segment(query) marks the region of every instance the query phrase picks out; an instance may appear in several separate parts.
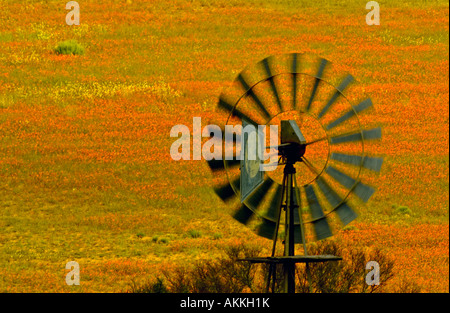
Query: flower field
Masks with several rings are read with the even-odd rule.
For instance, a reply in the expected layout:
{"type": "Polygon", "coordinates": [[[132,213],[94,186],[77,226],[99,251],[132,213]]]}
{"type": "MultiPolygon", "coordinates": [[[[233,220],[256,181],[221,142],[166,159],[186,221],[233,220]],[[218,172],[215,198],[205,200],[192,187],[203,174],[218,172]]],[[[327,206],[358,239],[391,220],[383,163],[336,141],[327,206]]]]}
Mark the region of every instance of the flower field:
{"type": "Polygon", "coordinates": [[[365,3],[358,1],[206,0],[144,1],[138,0],[80,1],[80,25],[67,26],[65,1],[4,1],[0,6],[0,292],[127,292],[133,283],[141,283],[158,277],[163,269],[221,255],[225,247],[238,243],[251,243],[270,250],[271,242],[258,236],[232,218],[233,208],[223,203],[213,192],[213,176],[205,161],[173,161],[170,155],[170,129],[177,124],[192,125],[193,117],[200,116],[205,123],[221,116],[216,107],[218,96],[244,67],[271,55],[297,51],[316,54],[332,61],[339,71],[351,73],[374,102],[373,119],[383,127],[383,142],[375,147],[384,158],[381,173],[373,181],[377,191],[367,204],[361,205],[358,219],[332,238],[348,247],[379,248],[395,261],[395,275],[385,290],[397,293],[405,281],[416,284],[422,292],[449,292],[449,1],[380,1],[381,21],[379,26],[367,26],[365,3]],[[83,55],[58,55],[53,49],[64,40],[75,40],[84,47],[83,55]],[[67,286],[65,264],[74,260],[80,264],[80,286],[67,286]]]}

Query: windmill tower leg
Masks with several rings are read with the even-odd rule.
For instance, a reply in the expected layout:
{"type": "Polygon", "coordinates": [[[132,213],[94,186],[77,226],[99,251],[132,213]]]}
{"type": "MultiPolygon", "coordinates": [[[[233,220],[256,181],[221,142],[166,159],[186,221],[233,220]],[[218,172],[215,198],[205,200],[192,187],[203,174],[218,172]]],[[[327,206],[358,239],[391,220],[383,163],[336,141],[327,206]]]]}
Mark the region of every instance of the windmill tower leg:
{"type": "MultiPolygon", "coordinates": [[[[293,194],[298,191],[295,175],[296,170],[292,163],[287,163],[284,170],[286,186],[286,218],[285,222],[286,224],[286,230],[284,256],[295,256],[295,242],[294,233],[295,225],[294,216],[294,211],[299,209],[299,204],[294,202],[294,196],[300,202],[300,194],[293,194]]],[[[295,268],[296,266],[294,262],[286,262],[284,265],[284,291],[287,293],[295,293],[295,268]]],[[[298,213],[300,226],[301,240],[304,250],[304,256],[308,255],[306,245],[306,240],[304,234],[302,215],[298,213]]],[[[312,292],[311,277],[309,263],[306,263],[306,273],[310,292],[312,292]]]]}
{"type": "MultiPolygon", "coordinates": [[[[298,208],[293,199],[295,190],[293,187],[293,179],[295,176],[295,168],[292,163],[288,163],[285,167],[284,171],[284,175],[286,175],[287,184],[286,193],[286,201],[285,238],[284,256],[295,256],[294,220],[294,210],[298,208]]],[[[284,265],[284,288],[285,292],[290,293],[295,293],[295,263],[290,262],[286,262],[284,265]]]]}
{"type": "MultiPolygon", "coordinates": [[[[295,293],[295,277],[296,263],[294,259],[289,257],[295,257],[295,210],[299,209],[300,196],[296,181],[296,170],[293,163],[287,161],[284,171],[282,187],[282,196],[280,200],[276,228],[274,233],[272,253],[272,257],[275,256],[277,237],[281,216],[281,211],[285,210],[285,224],[284,257],[287,257],[282,261],[283,269],[283,289],[285,293],[295,293]]],[[[270,288],[275,292],[276,270],[276,263],[269,263],[267,279],[266,292],[269,292],[270,288]]],[[[304,250],[304,256],[307,256],[306,239],[305,239],[302,216],[298,211],[301,240],[304,250]]],[[[309,264],[310,263],[306,262],[306,267],[307,279],[310,292],[312,292],[311,278],[309,264]]]]}
{"type": "MultiPolygon", "coordinates": [[[[305,234],[303,226],[302,215],[300,211],[299,214],[299,219],[301,234],[301,239],[303,244],[304,254],[306,257],[308,254],[306,244],[305,234]]],[[[307,279],[309,288],[309,292],[312,293],[313,292],[312,285],[312,281],[310,269],[309,265],[309,261],[305,263],[306,269],[307,279]]],[[[297,192],[296,196],[299,202],[300,200],[300,195],[297,186],[295,175],[295,167],[294,170],[293,178],[294,184],[294,192],[297,192]]]]}

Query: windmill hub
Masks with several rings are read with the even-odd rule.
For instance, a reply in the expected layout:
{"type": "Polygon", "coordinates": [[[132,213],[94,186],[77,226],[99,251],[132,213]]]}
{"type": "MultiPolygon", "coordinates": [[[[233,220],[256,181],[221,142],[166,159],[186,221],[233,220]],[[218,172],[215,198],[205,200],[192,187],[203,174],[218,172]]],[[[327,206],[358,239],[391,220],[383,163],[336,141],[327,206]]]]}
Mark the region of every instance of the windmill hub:
{"type": "Polygon", "coordinates": [[[280,155],[284,158],[285,158],[287,164],[293,164],[297,162],[301,162],[302,160],[301,159],[304,155],[306,151],[306,145],[299,144],[295,143],[290,143],[285,146],[279,147],[279,155],[280,155]]]}
{"type": "Polygon", "coordinates": [[[294,120],[281,120],[281,144],[279,147],[279,153],[285,160],[287,164],[293,164],[301,160],[306,151],[306,141],[303,135],[298,126],[294,120]]]}
{"type": "Polygon", "coordinates": [[[330,146],[328,140],[319,140],[327,137],[326,132],[319,120],[314,115],[307,112],[303,112],[298,110],[287,110],[276,115],[266,124],[271,125],[277,125],[280,131],[279,136],[278,156],[281,157],[281,163],[273,170],[265,173],[278,184],[282,184],[284,172],[284,166],[281,165],[290,162],[295,163],[298,170],[301,171],[301,175],[296,175],[297,183],[301,186],[310,185],[318,175],[308,168],[305,159],[316,168],[318,172],[322,172],[327,163],[327,159],[330,153],[330,146]],[[283,129],[288,121],[293,121],[298,125],[299,131],[306,140],[307,144],[302,144],[300,140],[291,140],[297,136],[288,137],[283,129]],[[308,143],[315,142],[312,144],[308,143]]]}

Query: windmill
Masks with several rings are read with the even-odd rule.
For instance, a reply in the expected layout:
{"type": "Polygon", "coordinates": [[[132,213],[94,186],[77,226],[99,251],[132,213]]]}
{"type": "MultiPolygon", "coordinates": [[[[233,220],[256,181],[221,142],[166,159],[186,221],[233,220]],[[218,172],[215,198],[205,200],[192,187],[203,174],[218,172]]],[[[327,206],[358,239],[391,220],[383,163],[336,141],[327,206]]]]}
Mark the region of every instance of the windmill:
{"type": "Polygon", "coordinates": [[[352,75],[347,74],[341,75],[339,69],[323,58],[297,53],[268,57],[239,73],[232,86],[221,95],[217,107],[228,116],[223,131],[222,160],[209,160],[208,165],[221,181],[214,189],[218,196],[227,203],[239,202],[233,217],[254,230],[258,235],[273,240],[272,253],[269,257],[247,258],[248,262],[268,264],[267,291],[275,288],[276,264],[283,265],[283,282],[285,292],[295,292],[295,263],[305,263],[309,282],[310,278],[309,263],[318,262],[339,261],[342,257],[331,255],[309,255],[306,243],[327,238],[357,217],[354,207],[368,201],[376,190],[362,180],[364,175],[380,172],[383,159],[369,153],[369,148],[373,148],[381,137],[381,127],[374,126],[369,113],[373,106],[372,102],[357,85],[352,75]],[[280,130],[279,144],[275,146],[267,145],[272,151],[262,153],[275,154],[278,160],[275,164],[266,162],[265,158],[247,158],[250,151],[249,144],[256,140],[259,148],[268,139],[257,131],[257,125],[277,125],[280,130]],[[277,255],[277,244],[281,237],[284,247],[282,255],[277,255]],[[254,125],[256,136],[242,131],[249,125],[254,125]],[[232,136],[225,136],[226,128],[232,126],[235,132],[232,136]],[[303,246],[302,253],[296,253],[296,243],[303,246]]]}

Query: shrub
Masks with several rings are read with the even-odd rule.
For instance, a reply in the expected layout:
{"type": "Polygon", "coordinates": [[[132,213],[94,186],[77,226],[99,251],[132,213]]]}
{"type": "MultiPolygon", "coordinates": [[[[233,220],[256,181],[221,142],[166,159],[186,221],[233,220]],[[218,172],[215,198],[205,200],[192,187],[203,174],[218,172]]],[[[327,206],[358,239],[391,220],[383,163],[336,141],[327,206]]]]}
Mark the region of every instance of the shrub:
{"type": "MultiPolygon", "coordinates": [[[[258,293],[266,291],[266,285],[265,278],[267,274],[267,265],[253,264],[238,259],[260,256],[261,248],[247,245],[235,245],[227,248],[225,257],[214,260],[199,261],[190,266],[180,266],[168,271],[163,271],[164,280],[157,278],[156,282],[148,283],[144,286],[132,288],[132,292],[156,292],[153,290],[161,290],[177,293],[231,293],[254,292],[258,293]]],[[[341,247],[335,241],[323,241],[309,245],[309,253],[313,255],[326,254],[342,256],[344,260],[335,262],[310,263],[311,287],[313,293],[369,293],[382,291],[387,284],[393,277],[394,262],[383,254],[381,250],[358,248],[345,249],[341,247]],[[365,278],[368,272],[365,267],[368,261],[377,261],[380,266],[380,285],[366,285],[365,278]]],[[[310,292],[310,287],[306,272],[306,267],[299,264],[296,268],[296,292],[310,292]]],[[[276,271],[275,292],[283,292],[283,269],[281,265],[276,265],[276,271]]],[[[409,281],[405,281],[397,288],[396,292],[416,292],[421,289],[416,285],[412,285],[409,281]]]]}
{"type": "Polygon", "coordinates": [[[344,231],[355,231],[359,230],[358,228],[352,225],[348,225],[344,227],[341,229],[344,231]]]}
{"type": "Polygon", "coordinates": [[[54,51],[56,54],[71,55],[69,54],[76,55],[80,55],[84,54],[84,49],[77,41],[73,40],[68,40],[66,41],[61,42],[55,47],[54,51]]]}
{"type": "Polygon", "coordinates": [[[201,232],[193,229],[189,230],[188,233],[189,237],[194,238],[200,238],[202,236],[201,232]]]}
{"type": "Polygon", "coordinates": [[[151,289],[152,293],[167,293],[167,289],[164,284],[162,279],[158,277],[156,283],[155,282],[152,286],[151,284],[151,289]]]}
{"type": "Polygon", "coordinates": [[[407,206],[399,206],[395,208],[394,213],[400,215],[411,215],[412,212],[411,211],[407,206]]]}
{"type": "Polygon", "coordinates": [[[241,245],[235,245],[227,248],[225,257],[214,260],[198,261],[191,267],[179,267],[173,270],[163,272],[167,282],[167,288],[170,292],[181,293],[191,292],[194,293],[239,293],[247,291],[256,292],[261,291],[255,281],[257,274],[253,265],[248,262],[237,261],[241,258],[254,257],[259,254],[259,248],[252,247],[241,245]]]}
{"type": "MultiPolygon", "coordinates": [[[[311,285],[313,292],[318,293],[363,293],[380,291],[393,276],[394,262],[383,254],[380,249],[369,250],[367,251],[361,248],[354,248],[347,250],[342,248],[335,241],[325,241],[311,247],[308,254],[317,255],[328,254],[342,256],[343,260],[338,262],[310,263],[311,285]],[[364,281],[367,273],[365,266],[370,261],[375,261],[379,263],[380,267],[380,284],[370,286],[364,281]]],[[[309,285],[305,266],[301,266],[297,268],[297,285],[296,287],[299,292],[309,292],[309,285]]]]}
{"type": "Polygon", "coordinates": [[[165,285],[163,280],[159,276],[156,280],[156,282],[152,282],[141,285],[137,285],[134,281],[133,283],[130,291],[133,293],[167,293],[168,291],[165,285]]]}

